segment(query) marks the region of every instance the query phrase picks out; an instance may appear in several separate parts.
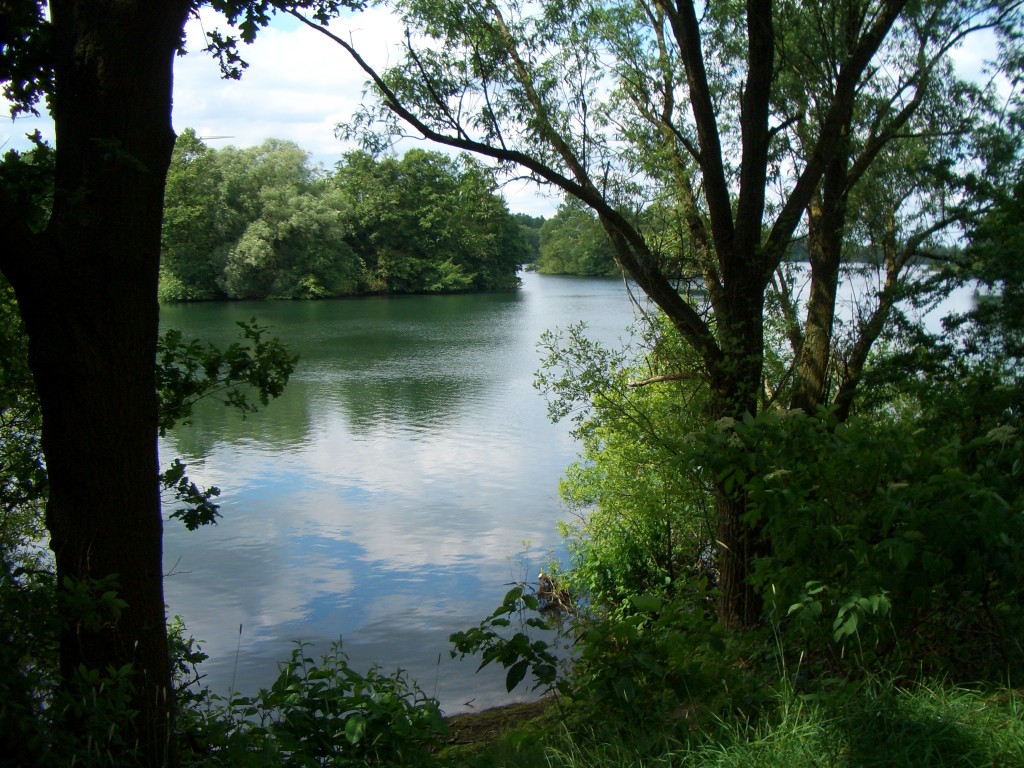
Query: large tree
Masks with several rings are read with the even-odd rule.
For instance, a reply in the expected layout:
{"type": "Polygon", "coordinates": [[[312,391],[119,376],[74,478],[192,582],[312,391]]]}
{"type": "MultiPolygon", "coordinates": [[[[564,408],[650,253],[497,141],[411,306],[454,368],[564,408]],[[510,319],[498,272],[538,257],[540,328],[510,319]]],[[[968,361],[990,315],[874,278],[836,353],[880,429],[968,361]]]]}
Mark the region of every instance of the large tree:
{"type": "Polygon", "coordinates": [[[112,584],[127,607],[117,615],[92,624],[70,617],[60,640],[62,678],[70,683],[82,669],[106,671],[132,665],[132,707],[138,713],[123,735],[155,764],[163,761],[170,742],[170,685],[162,584],[160,497],[157,482],[155,353],[158,327],[156,292],[164,182],[174,141],[171,125],[172,65],[190,5],[188,0],[165,2],[51,2],[49,23],[42,21],[42,8],[21,39],[5,40],[5,53],[45,35],[38,67],[51,78],[56,147],[51,213],[40,230],[30,227],[31,190],[17,178],[3,178],[2,226],[6,243],[0,255],[0,268],[14,287],[29,339],[29,358],[42,409],[42,443],[50,482],[46,519],[60,583],[65,590],[88,590],[97,583],[112,584]]]}
{"type": "MultiPolygon", "coordinates": [[[[60,638],[60,670],[65,686],[88,685],[100,697],[105,677],[127,675],[131,696],[115,744],[142,763],[158,765],[175,761],[171,726],[173,713],[162,588],[161,515],[158,483],[156,358],[158,323],[157,287],[164,185],[174,143],[171,119],[173,59],[180,49],[184,24],[196,1],[14,0],[0,3],[0,80],[15,110],[32,111],[44,95],[55,124],[54,169],[9,152],[0,170],[0,228],[4,233],[0,270],[13,286],[29,340],[29,361],[42,413],[42,444],[49,481],[46,520],[60,588],[71,604],[99,586],[118,595],[110,613],[69,616],[60,638]]],[[[314,7],[324,18],[341,4],[325,2],[280,5],[314,7]]],[[[250,17],[265,18],[270,2],[244,3],[250,17]]]]}
{"type": "Polygon", "coordinates": [[[340,196],[348,233],[345,237],[360,260],[368,289],[395,293],[506,289],[517,286],[516,271],[527,258],[527,246],[485,168],[471,156],[454,157],[413,148],[400,157],[374,157],[362,152],[346,153],[331,183],[340,196]]]}
{"type": "MultiPolygon", "coordinates": [[[[700,4],[687,0],[625,0],[621,2],[463,3],[445,0],[395,0],[407,27],[403,57],[385,70],[372,69],[350,40],[308,20],[349,52],[368,74],[379,100],[348,128],[353,136],[376,126],[394,137],[412,133],[525,170],[540,183],[554,186],[593,208],[613,245],[618,263],[656,303],[695,351],[709,391],[709,419],[739,419],[765,407],[765,309],[770,284],[796,240],[808,235],[815,250],[813,297],[805,331],[791,334],[798,377],[791,404],[810,409],[822,402],[834,321],[838,268],[849,231],[849,195],[891,144],[907,137],[905,129],[936,82],[948,77],[948,52],[975,28],[1018,23],[1018,3],[869,0],[807,4],[761,0],[700,4]],[[705,314],[686,301],[677,288],[683,263],[701,275],[712,312],[705,314]],[[653,201],[674,217],[679,238],[664,238],[672,223],[643,215],[653,201]]],[[[745,500],[721,486],[716,493],[720,620],[728,627],[751,626],[761,619],[761,602],[747,580],[753,560],[769,546],[757,528],[744,522],[745,500]]]]}

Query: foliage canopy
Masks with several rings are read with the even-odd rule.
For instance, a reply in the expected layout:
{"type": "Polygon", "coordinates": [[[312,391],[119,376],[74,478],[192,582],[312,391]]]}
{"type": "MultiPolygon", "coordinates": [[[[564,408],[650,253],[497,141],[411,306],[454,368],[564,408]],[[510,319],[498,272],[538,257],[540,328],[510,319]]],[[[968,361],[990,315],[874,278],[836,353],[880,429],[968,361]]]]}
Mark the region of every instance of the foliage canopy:
{"type": "Polygon", "coordinates": [[[162,241],[161,296],[164,300],[295,298],[319,298],[372,293],[442,292],[507,289],[517,284],[516,271],[529,257],[528,245],[486,170],[466,156],[457,159],[415,149],[401,157],[376,158],[358,151],[345,156],[332,175],[311,166],[307,154],[293,144],[272,139],[253,149],[209,149],[189,128],[178,138],[168,177],[162,241]]]}

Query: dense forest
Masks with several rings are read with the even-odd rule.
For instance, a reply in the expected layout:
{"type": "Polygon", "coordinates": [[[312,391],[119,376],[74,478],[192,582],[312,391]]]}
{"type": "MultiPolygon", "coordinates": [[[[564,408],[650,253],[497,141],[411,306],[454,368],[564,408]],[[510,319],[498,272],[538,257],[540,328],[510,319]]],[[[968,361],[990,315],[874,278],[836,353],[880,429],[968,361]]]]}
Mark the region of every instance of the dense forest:
{"type": "Polygon", "coordinates": [[[621,269],[615,261],[613,249],[596,216],[587,208],[573,198],[565,199],[553,217],[544,221],[540,229],[539,254],[534,266],[540,274],[567,274],[591,276],[608,276],[621,274],[621,269]]]}
{"type": "Polygon", "coordinates": [[[369,294],[431,293],[509,289],[517,284],[516,273],[523,263],[534,260],[531,218],[511,215],[487,171],[466,155],[454,159],[440,153],[414,149],[400,157],[375,157],[358,151],[345,155],[332,174],[312,166],[306,153],[293,143],[270,140],[255,148],[211,150],[188,128],[177,139],[168,175],[162,239],[160,294],[163,301],[282,298],[303,299],[369,294]]]}
{"type": "Polygon", "coordinates": [[[371,67],[344,24],[361,20],[345,2],[211,1],[236,28],[207,37],[228,76],[241,76],[243,51],[279,11],[346,50],[370,82],[361,109],[337,132],[366,146],[323,176],[290,144],[215,152],[171,130],[171,68],[187,18],[206,3],[74,0],[52,5],[28,0],[0,9],[0,78],[15,112],[52,111],[58,144],[5,155],[0,167],[0,273],[0,632],[0,755],[24,765],[762,765],[1024,765],[1021,677],[1024,672],[1024,121],[1024,18],[1019,0],[694,3],[638,0],[467,4],[458,0],[387,0],[406,32],[385,69],[371,67]],[[340,648],[317,662],[297,651],[270,689],[224,699],[200,688],[196,644],[164,615],[161,494],[189,529],[216,520],[215,490],[191,485],[180,462],[159,466],[156,437],[187,418],[196,399],[213,395],[250,414],[281,392],[296,362],[256,324],[225,350],[159,330],[158,298],[280,297],[509,287],[529,241],[475,161],[420,152],[382,158],[371,151],[409,134],[486,159],[501,172],[562,190],[567,203],[538,233],[552,270],[601,271],[604,251],[648,298],[638,349],[602,349],[576,327],[546,334],[537,382],[555,418],[572,420],[582,453],[563,481],[569,562],[553,563],[541,583],[515,585],[492,614],[453,637],[453,652],[505,667],[509,690],[529,680],[552,694],[549,713],[482,754],[449,749],[437,702],[399,675],[349,669],[340,648]],[[929,330],[920,317],[956,287],[977,289],[976,306],[929,330]],[[982,75],[964,76],[956,57],[967,42],[988,56],[982,75]],[[839,289],[852,280],[863,287],[845,307],[839,289]]]}

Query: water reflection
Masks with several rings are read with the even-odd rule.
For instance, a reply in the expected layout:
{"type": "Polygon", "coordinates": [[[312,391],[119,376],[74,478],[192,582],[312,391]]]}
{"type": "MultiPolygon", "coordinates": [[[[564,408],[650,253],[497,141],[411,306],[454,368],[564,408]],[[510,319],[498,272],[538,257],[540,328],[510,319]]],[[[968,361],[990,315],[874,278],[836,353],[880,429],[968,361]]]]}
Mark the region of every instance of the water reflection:
{"type": "Polygon", "coordinates": [[[387,669],[405,668],[451,712],[505,700],[502,670],[474,676],[475,663],[449,661],[447,635],[475,624],[495,607],[510,581],[532,579],[558,543],[558,478],[577,451],[565,427],[548,423],[545,404],[531,384],[540,359],[535,346],[542,331],[586,320],[591,336],[613,345],[627,338],[634,311],[621,281],[527,276],[519,292],[487,296],[423,297],[299,303],[237,303],[164,308],[163,323],[223,346],[237,339],[236,321],[255,316],[302,358],[284,396],[262,413],[244,420],[213,403],[197,409],[192,425],[176,428],[160,446],[165,461],[181,455],[195,480],[223,488],[223,520],[218,527],[192,533],[169,523],[165,543],[166,594],[171,613],[182,613],[192,633],[206,642],[208,683],[222,693],[232,684],[246,692],[273,681],[276,661],[287,657],[295,640],[311,641],[315,655],[341,636],[357,670],[378,662],[387,669]]]}
{"type": "Polygon", "coordinates": [[[549,424],[544,403],[531,384],[540,359],[535,344],[543,330],[587,320],[595,337],[614,342],[633,320],[632,308],[621,281],[525,277],[523,289],[509,294],[293,303],[228,304],[165,308],[163,323],[223,345],[236,338],[233,322],[255,316],[302,358],[285,395],[264,412],[244,420],[211,403],[197,410],[192,425],[176,429],[162,444],[163,457],[183,456],[195,480],[222,487],[223,519],[218,528],[191,533],[169,524],[165,543],[170,611],[182,614],[192,633],[206,642],[208,683],[222,692],[232,683],[247,691],[272,681],[275,661],[288,657],[292,640],[312,641],[316,654],[341,637],[356,669],[375,663],[408,669],[450,711],[496,703],[504,698],[501,670],[478,679],[473,661],[457,664],[448,659],[447,635],[475,624],[499,602],[509,581],[531,578],[557,543],[557,479],[576,453],[566,427],[549,424]]]}

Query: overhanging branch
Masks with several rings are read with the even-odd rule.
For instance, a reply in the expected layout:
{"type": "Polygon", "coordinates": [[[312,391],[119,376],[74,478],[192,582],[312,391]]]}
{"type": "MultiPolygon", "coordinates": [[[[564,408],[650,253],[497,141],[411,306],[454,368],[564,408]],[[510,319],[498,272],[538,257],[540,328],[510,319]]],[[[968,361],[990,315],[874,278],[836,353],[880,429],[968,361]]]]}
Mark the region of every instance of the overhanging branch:
{"type": "MultiPolygon", "coordinates": [[[[611,239],[621,266],[631,274],[638,284],[666,313],[686,339],[696,348],[710,371],[715,372],[720,368],[722,354],[712,332],[703,319],[679,294],[661,272],[643,237],[629,221],[606,200],[564,140],[549,124],[545,124],[545,137],[572,172],[572,178],[525,152],[473,139],[461,128],[453,135],[433,128],[404,103],[378,72],[364,60],[354,46],[318,23],[291,10],[292,15],[304,24],[324,35],[346,50],[377,88],[387,108],[426,138],[437,143],[483,156],[505,163],[517,164],[583,202],[595,211],[611,239]]],[[[514,49],[510,31],[504,27],[506,49],[512,57],[536,117],[544,123],[544,110],[539,96],[531,86],[526,64],[514,49]]]]}

